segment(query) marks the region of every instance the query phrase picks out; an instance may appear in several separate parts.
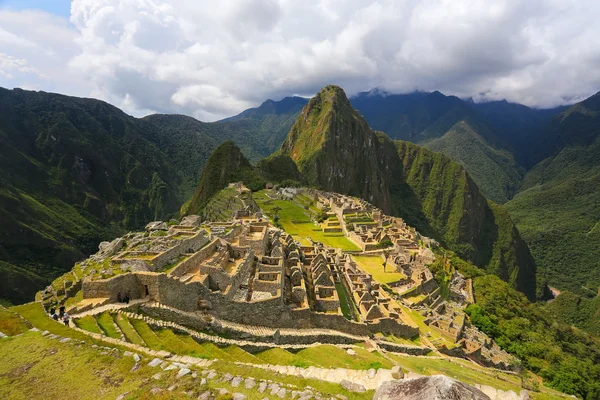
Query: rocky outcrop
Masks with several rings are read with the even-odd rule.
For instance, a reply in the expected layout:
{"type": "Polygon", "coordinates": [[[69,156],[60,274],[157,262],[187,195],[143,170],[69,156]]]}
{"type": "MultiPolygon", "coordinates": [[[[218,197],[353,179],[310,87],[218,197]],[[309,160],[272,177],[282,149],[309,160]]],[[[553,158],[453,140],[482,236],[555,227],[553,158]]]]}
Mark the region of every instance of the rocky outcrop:
{"type": "Polygon", "coordinates": [[[385,382],[377,391],[372,400],[421,400],[425,399],[430,400],[491,400],[488,396],[478,389],[442,375],[435,375],[435,376],[385,382]]]}

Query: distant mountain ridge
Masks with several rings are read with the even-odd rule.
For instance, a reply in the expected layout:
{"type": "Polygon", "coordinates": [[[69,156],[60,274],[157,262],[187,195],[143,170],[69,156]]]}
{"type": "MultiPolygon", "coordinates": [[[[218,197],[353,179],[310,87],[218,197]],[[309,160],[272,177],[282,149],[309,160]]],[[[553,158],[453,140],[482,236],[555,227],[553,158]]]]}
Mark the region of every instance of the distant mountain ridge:
{"type": "Polygon", "coordinates": [[[552,285],[586,296],[596,296],[600,287],[600,192],[600,93],[569,108],[554,118],[541,136],[543,140],[536,149],[536,158],[546,157],[532,168],[525,176],[521,190],[506,206],[528,242],[540,266],[540,271],[552,285]]]}

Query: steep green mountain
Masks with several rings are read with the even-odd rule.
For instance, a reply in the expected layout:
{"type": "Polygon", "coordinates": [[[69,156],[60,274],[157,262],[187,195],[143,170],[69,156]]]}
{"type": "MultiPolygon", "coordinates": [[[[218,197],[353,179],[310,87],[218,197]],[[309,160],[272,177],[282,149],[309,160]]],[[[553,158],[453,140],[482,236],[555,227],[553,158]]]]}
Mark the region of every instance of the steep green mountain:
{"type": "Polygon", "coordinates": [[[182,199],[180,188],[181,176],[171,165],[170,160],[145,136],[154,133],[155,127],[142,120],[138,120],[103,102],[40,92],[0,89],[0,223],[0,271],[3,283],[0,297],[16,302],[31,300],[36,290],[63,271],[71,267],[73,262],[96,249],[99,241],[114,235],[114,231],[141,226],[150,220],[176,212],[182,199]]]}
{"type": "Polygon", "coordinates": [[[328,85],[305,106],[282,146],[279,152],[292,158],[310,186],[365,198],[388,213],[402,217],[425,234],[436,238],[462,256],[498,275],[533,299],[536,291],[535,266],[526,244],[521,240],[519,233],[502,207],[487,201],[465,169],[445,156],[406,142],[394,142],[381,132],[374,132],[352,107],[341,88],[328,85]]]}
{"type": "Polygon", "coordinates": [[[471,105],[453,96],[446,96],[437,91],[432,93],[414,93],[399,95],[391,95],[378,91],[364,92],[351,99],[353,106],[358,109],[372,127],[385,132],[393,139],[399,139],[416,143],[435,151],[441,152],[465,167],[486,197],[502,204],[510,199],[519,187],[524,171],[514,159],[509,142],[503,140],[503,135],[493,129],[481,119],[471,105]]]}
{"type": "Polygon", "coordinates": [[[518,167],[511,153],[504,149],[490,146],[479,132],[489,129],[470,117],[457,123],[441,137],[427,142],[423,145],[430,150],[443,153],[466,168],[470,175],[487,198],[504,204],[518,190],[524,172],[523,168],[518,167]]]}
{"type": "Polygon", "coordinates": [[[548,109],[534,109],[520,104],[510,103],[505,100],[480,103],[472,103],[471,107],[476,111],[480,118],[502,136],[503,141],[507,143],[517,162],[527,168],[532,168],[532,146],[536,145],[531,138],[538,138],[553,118],[568,108],[564,106],[548,109]]]}
{"type": "Polygon", "coordinates": [[[556,149],[554,154],[540,162],[526,175],[520,192],[506,206],[530,247],[540,271],[552,286],[584,295],[595,295],[600,285],[600,181],[600,94],[595,96],[568,109],[553,120],[544,136],[547,145],[540,143],[544,153],[551,148],[556,149]]]}
{"type": "Polygon", "coordinates": [[[231,182],[243,181],[247,187],[254,191],[264,187],[266,181],[250,163],[242,153],[240,149],[231,141],[227,141],[218,147],[210,156],[201,174],[200,179],[188,208],[186,212],[190,214],[200,214],[212,196],[227,186],[231,182]]]}

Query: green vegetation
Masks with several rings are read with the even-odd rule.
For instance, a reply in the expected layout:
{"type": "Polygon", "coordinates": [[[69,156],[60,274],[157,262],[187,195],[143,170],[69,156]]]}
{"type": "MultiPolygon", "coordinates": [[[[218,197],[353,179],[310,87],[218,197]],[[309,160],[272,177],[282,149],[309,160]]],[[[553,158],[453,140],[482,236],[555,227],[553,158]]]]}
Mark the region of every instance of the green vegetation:
{"type": "Polygon", "coordinates": [[[233,359],[239,362],[245,363],[260,364],[264,362],[257,357],[245,351],[237,346],[230,346],[219,350],[221,350],[227,354],[233,359]]]}
{"type": "Polygon", "coordinates": [[[504,349],[518,357],[523,363],[524,367],[543,377],[547,385],[563,392],[577,395],[585,399],[593,399],[600,396],[600,344],[597,339],[583,332],[566,325],[559,324],[549,316],[543,307],[530,302],[521,294],[493,275],[487,275],[474,278],[475,295],[477,303],[468,307],[466,311],[470,316],[471,322],[494,339],[504,349]]]}
{"type": "Polygon", "coordinates": [[[221,373],[229,373],[233,375],[249,376],[257,379],[272,380],[283,383],[293,385],[300,388],[312,387],[321,392],[329,394],[335,397],[338,394],[354,400],[371,400],[375,392],[371,390],[363,393],[350,392],[344,389],[338,384],[315,379],[308,379],[300,377],[280,374],[272,371],[245,365],[241,365],[223,361],[218,361],[210,367],[221,373]]]}
{"type": "MultiPolygon", "coordinates": [[[[522,190],[506,207],[529,246],[538,266],[538,279],[562,290],[568,290],[580,295],[588,297],[595,296],[600,285],[600,220],[600,136],[588,146],[574,144],[561,150],[557,155],[541,162],[526,175],[522,190]]],[[[568,131],[574,135],[577,131],[568,131]]]]}
{"type": "Polygon", "coordinates": [[[340,302],[340,306],[342,313],[347,319],[352,320],[357,320],[357,314],[354,303],[349,294],[343,283],[340,282],[336,282],[335,285],[338,296],[340,302]]]}
{"type": "MultiPolygon", "coordinates": [[[[263,361],[263,363],[271,364],[276,365],[289,365],[306,368],[311,365],[309,361],[305,360],[298,356],[286,350],[279,348],[274,348],[255,354],[256,357],[263,361]]],[[[317,366],[321,366],[318,363],[317,366]]]]}
{"type": "Polygon", "coordinates": [[[132,319],[129,321],[134,328],[138,335],[139,335],[149,348],[157,350],[164,350],[163,345],[160,339],[156,335],[153,331],[144,321],[137,319],[132,319]]]}
{"type": "Polygon", "coordinates": [[[422,144],[427,148],[433,151],[440,152],[465,167],[468,172],[483,194],[489,199],[499,203],[506,203],[517,191],[524,174],[523,168],[518,166],[510,152],[504,149],[495,147],[484,138],[490,135],[489,128],[471,118],[459,121],[442,136],[422,144]]]}
{"type": "MultiPolygon", "coordinates": [[[[504,210],[485,198],[464,168],[444,155],[427,150],[411,143],[390,140],[384,133],[372,131],[364,120],[351,106],[342,89],[329,85],[313,98],[303,110],[303,118],[299,118],[281,147],[281,153],[291,157],[310,186],[367,199],[387,213],[404,218],[408,224],[417,228],[422,233],[436,239],[462,257],[473,262],[478,266],[494,272],[533,299],[536,295],[535,264],[526,245],[504,210]]],[[[459,121],[453,120],[446,130],[451,128],[459,121]]],[[[438,137],[427,133],[423,139],[438,137]]]]}
{"type": "MultiPolygon", "coordinates": [[[[353,98],[352,103],[365,117],[370,126],[387,134],[392,139],[410,141],[437,152],[441,152],[465,168],[487,198],[502,204],[511,198],[518,188],[523,174],[522,170],[515,161],[510,151],[514,151],[506,139],[513,131],[518,122],[508,117],[509,124],[504,123],[501,130],[495,130],[488,124],[488,120],[474,111],[479,105],[469,104],[453,96],[446,96],[438,92],[432,93],[413,93],[398,95],[363,94],[353,98]]],[[[539,126],[543,123],[540,119],[539,126]]]]}
{"type": "Polygon", "coordinates": [[[22,305],[11,307],[10,310],[20,315],[28,321],[34,327],[42,331],[48,331],[54,334],[81,340],[88,342],[93,342],[90,337],[82,333],[76,331],[66,326],[61,322],[54,321],[47,314],[40,303],[36,302],[33,302],[22,305]]]}
{"type": "Polygon", "coordinates": [[[353,348],[357,355],[349,355],[346,350],[333,345],[321,345],[304,349],[298,352],[296,356],[301,358],[307,361],[313,365],[320,365],[326,368],[344,368],[362,370],[385,368],[390,369],[393,365],[390,361],[377,352],[370,352],[367,350],[359,347],[353,348]]]}
{"type": "Polygon", "coordinates": [[[343,233],[324,233],[322,229],[313,223],[310,218],[306,215],[307,211],[294,202],[285,200],[273,200],[269,198],[265,192],[258,192],[253,196],[258,206],[273,220],[275,213],[275,208],[277,207],[278,222],[284,230],[301,242],[305,244],[309,244],[306,238],[308,237],[315,241],[321,242],[328,246],[340,248],[343,250],[361,250],[358,246],[344,236],[343,233]]]}
{"type": "Polygon", "coordinates": [[[95,318],[93,316],[89,315],[78,319],[76,319],[73,321],[76,326],[81,329],[91,332],[99,334],[103,334],[103,332],[98,325],[95,318]]]}
{"type": "Polygon", "coordinates": [[[596,336],[600,336],[600,295],[590,299],[579,296],[570,292],[566,291],[561,293],[544,308],[559,322],[576,326],[596,336]]]}
{"type": "Polygon", "coordinates": [[[144,340],[141,338],[130,323],[129,319],[123,313],[119,313],[114,315],[114,320],[123,334],[125,335],[126,340],[130,342],[135,344],[144,346],[145,344],[144,340]]]}
{"type": "Polygon", "coordinates": [[[0,397],[4,399],[45,399],[50,398],[73,399],[113,399],[125,392],[131,392],[143,386],[142,380],[149,378],[154,373],[152,368],[143,365],[135,374],[128,373],[135,363],[131,357],[116,357],[110,354],[102,354],[97,350],[82,345],[76,346],[68,343],[64,344],[41,336],[39,332],[28,332],[21,336],[2,341],[0,348],[0,397]]]}
{"type": "Polygon", "coordinates": [[[352,256],[361,269],[372,275],[375,280],[383,284],[393,283],[405,278],[404,274],[394,271],[393,268],[388,266],[384,273],[383,260],[381,256],[352,256]]]}
{"type": "Polygon", "coordinates": [[[219,146],[210,156],[200,176],[199,182],[189,207],[188,213],[193,214],[198,214],[202,212],[212,197],[230,183],[241,181],[250,189],[254,191],[264,188],[266,181],[259,173],[249,162],[238,147],[233,142],[229,141],[219,146]]]}
{"type": "Polygon", "coordinates": [[[520,377],[518,376],[491,370],[481,367],[474,363],[453,358],[415,357],[397,354],[389,354],[390,358],[397,362],[404,368],[419,374],[428,375],[442,374],[454,378],[471,385],[475,384],[488,385],[506,391],[511,390],[518,393],[522,390],[520,377]]]}
{"type": "Polygon", "coordinates": [[[440,153],[435,153],[412,144],[398,141],[396,145],[404,166],[404,175],[416,198],[405,199],[406,208],[400,213],[410,226],[414,226],[422,233],[438,238],[446,248],[454,251],[458,256],[492,272],[522,291],[531,299],[541,294],[541,285],[536,286],[536,266],[527,246],[520,236],[507,212],[500,206],[485,199],[464,169],[440,153]]]}
{"type": "Polygon", "coordinates": [[[121,337],[121,333],[118,329],[112,317],[108,312],[104,312],[96,317],[97,324],[106,336],[113,338],[120,339],[121,337]]]}
{"type": "Polygon", "coordinates": [[[11,336],[17,335],[27,331],[31,328],[31,325],[17,314],[1,306],[0,307],[0,332],[6,335],[11,336]]]}

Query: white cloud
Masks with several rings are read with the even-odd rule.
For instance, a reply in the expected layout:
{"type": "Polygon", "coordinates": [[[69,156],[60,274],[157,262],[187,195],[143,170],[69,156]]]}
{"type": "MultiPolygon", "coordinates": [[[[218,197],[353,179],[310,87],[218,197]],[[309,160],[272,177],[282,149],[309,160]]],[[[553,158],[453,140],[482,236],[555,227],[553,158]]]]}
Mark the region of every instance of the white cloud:
{"type": "Polygon", "coordinates": [[[31,79],[41,88],[77,94],[85,93],[108,101],[137,115],[149,112],[173,112],[189,114],[207,121],[231,115],[266,99],[295,94],[311,95],[327,83],[339,84],[350,94],[376,87],[398,93],[419,90],[439,90],[445,93],[478,99],[505,99],[533,106],[546,107],[585,97],[600,89],[600,27],[595,20],[600,11],[600,3],[592,0],[499,0],[492,2],[473,0],[222,0],[218,1],[154,0],[72,0],[71,23],[41,13],[0,11],[0,46],[4,55],[0,64],[0,71],[13,77],[0,76],[0,81],[30,84],[31,79]],[[32,71],[24,72],[6,67],[6,57],[24,62],[32,71]]]}

